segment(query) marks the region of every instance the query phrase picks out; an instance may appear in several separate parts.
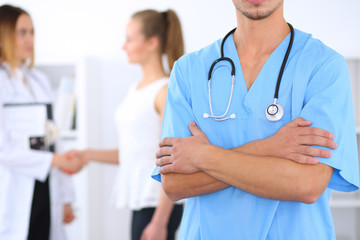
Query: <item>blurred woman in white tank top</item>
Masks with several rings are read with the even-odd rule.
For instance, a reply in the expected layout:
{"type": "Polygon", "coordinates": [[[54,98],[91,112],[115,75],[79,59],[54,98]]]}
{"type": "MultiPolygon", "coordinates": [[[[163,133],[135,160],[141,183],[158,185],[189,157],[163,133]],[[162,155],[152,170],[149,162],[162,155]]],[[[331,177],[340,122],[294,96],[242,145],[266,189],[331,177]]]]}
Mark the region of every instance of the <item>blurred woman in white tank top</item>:
{"type": "Polygon", "coordinates": [[[118,172],[114,187],[114,205],[119,208],[127,207],[133,210],[131,232],[132,240],[147,240],[154,239],[159,240],[174,239],[176,231],[180,223],[182,214],[182,205],[174,203],[167,198],[159,183],[150,178],[156,161],[155,155],[160,137],[162,118],[166,100],[167,86],[169,78],[164,69],[162,62],[162,56],[166,53],[170,71],[174,63],[184,52],[184,47],[180,22],[175,12],[171,10],[160,12],[153,10],[145,10],[133,14],[127,26],[126,33],[126,40],[123,47],[127,54],[129,63],[140,65],[143,73],[143,78],[132,85],[125,99],[116,111],[115,116],[119,139],[118,149],[106,150],[87,149],[80,151],[74,151],[85,161],[94,161],[119,164],[118,172]]]}

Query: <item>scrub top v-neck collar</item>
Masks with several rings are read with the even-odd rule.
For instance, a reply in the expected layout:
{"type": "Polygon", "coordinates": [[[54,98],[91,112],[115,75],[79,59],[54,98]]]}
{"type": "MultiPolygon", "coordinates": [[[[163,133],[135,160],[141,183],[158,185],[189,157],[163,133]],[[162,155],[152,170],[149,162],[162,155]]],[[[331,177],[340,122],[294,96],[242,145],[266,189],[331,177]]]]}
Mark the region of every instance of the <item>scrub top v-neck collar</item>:
{"type": "MultiPolygon", "coordinates": [[[[244,76],[238,54],[234,43],[233,34],[229,36],[228,40],[225,42],[224,55],[230,57],[233,61],[236,69],[235,74],[235,84],[239,86],[237,88],[240,93],[240,98],[244,105],[247,110],[255,109],[261,106],[266,106],[272,103],[274,95],[278,74],[290,40],[290,32],[271,54],[264,64],[255,80],[248,91],[246,85],[244,76]]],[[[281,91],[279,92],[279,98],[281,98],[281,91]]],[[[260,111],[265,112],[265,108],[260,111]]]]}

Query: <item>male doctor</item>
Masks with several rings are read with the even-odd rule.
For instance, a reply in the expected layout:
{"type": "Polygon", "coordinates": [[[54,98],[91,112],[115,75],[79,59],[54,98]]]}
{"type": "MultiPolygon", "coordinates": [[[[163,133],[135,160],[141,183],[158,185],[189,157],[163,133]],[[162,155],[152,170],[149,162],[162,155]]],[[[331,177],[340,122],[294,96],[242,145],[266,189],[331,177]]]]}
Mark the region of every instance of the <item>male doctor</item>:
{"type": "MultiPolygon", "coordinates": [[[[284,116],[279,121],[268,121],[265,116],[265,108],[274,101],[275,85],[282,62],[291,38],[290,29],[283,16],[283,0],[233,0],[237,18],[237,30],[224,42],[224,56],[233,59],[236,71],[232,101],[228,112],[236,117],[221,121],[204,117],[204,113],[210,113],[207,75],[212,63],[220,57],[221,39],[197,52],[186,55],[179,60],[172,71],[163,123],[162,141],[157,155],[159,168],[155,169],[153,177],[162,181],[163,188],[172,200],[188,198],[180,231],[180,239],[192,240],[199,239],[336,239],[329,204],[331,191],[356,191],[359,186],[359,176],[355,129],[350,83],[347,67],[343,57],[308,34],[295,28],[293,44],[284,70],[277,101],[284,109],[284,116]]],[[[225,60],[213,69],[211,83],[211,100],[214,115],[221,115],[227,107],[231,86],[230,65],[225,60]]]]}

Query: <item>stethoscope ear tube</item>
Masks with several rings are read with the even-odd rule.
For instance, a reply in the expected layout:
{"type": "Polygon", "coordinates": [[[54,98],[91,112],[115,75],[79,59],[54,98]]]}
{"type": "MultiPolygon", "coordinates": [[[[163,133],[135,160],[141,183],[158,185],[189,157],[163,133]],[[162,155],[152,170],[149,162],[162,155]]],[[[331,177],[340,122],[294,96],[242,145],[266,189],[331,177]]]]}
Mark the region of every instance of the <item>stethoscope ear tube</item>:
{"type": "Polygon", "coordinates": [[[221,61],[228,61],[231,65],[231,75],[234,76],[235,76],[235,66],[233,62],[230,58],[226,57],[221,57],[217,59],[212,63],[212,64],[209,70],[208,76],[208,80],[209,82],[211,80],[211,76],[214,68],[216,64],[220,62],[221,61]]]}

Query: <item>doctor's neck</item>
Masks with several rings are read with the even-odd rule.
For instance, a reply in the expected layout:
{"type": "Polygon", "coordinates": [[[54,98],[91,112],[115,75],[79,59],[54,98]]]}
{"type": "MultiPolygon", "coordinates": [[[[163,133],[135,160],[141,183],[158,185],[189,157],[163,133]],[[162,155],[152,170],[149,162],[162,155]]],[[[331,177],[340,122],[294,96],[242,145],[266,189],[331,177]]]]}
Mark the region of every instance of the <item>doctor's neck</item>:
{"type": "Polygon", "coordinates": [[[237,29],[234,33],[234,40],[238,53],[246,54],[247,53],[256,55],[257,54],[261,54],[272,53],[274,50],[290,32],[290,29],[285,20],[283,16],[283,7],[282,5],[269,15],[264,18],[260,19],[252,19],[242,13],[238,10],[236,11],[237,17],[237,29]]]}

